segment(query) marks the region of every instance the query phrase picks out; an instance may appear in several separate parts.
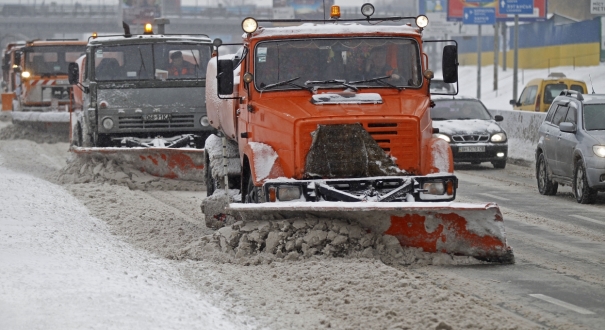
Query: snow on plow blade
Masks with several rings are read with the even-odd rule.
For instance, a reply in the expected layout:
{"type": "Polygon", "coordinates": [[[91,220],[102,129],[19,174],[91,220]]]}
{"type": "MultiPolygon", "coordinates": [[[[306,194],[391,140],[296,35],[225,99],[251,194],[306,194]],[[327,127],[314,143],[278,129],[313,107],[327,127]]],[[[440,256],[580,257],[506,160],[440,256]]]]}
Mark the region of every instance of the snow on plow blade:
{"type": "Polygon", "coordinates": [[[228,208],[229,213],[237,215],[244,220],[275,220],[306,217],[341,219],[357,223],[368,230],[385,235],[391,235],[397,238],[402,246],[422,248],[426,252],[440,252],[474,257],[482,260],[506,263],[514,262],[512,248],[507,245],[502,215],[498,206],[494,203],[480,204],[469,204],[448,202],[444,203],[428,203],[424,202],[406,203],[373,203],[313,202],[299,203],[272,203],[250,204],[231,203],[228,208]]]}
{"type": "Polygon", "coordinates": [[[13,124],[24,126],[28,126],[47,132],[64,133],[67,138],[70,132],[70,113],[66,112],[32,112],[14,111],[11,112],[13,124]]]}
{"type": "Polygon", "coordinates": [[[191,148],[162,148],[158,147],[142,148],[87,148],[73,147],[69,150],[80,158],[90,158],[112,160],[120,164],[127,164],[142,171],[150,174],[154,176],[191,181],[204,181],[204,150],[191,148]]]}

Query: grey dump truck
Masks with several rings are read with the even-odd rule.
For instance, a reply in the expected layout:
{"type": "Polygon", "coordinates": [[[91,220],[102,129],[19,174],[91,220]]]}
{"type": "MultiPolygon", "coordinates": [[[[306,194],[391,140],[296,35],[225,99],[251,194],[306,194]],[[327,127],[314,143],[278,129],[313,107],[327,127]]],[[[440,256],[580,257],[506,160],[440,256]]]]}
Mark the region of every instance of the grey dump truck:
{"type": "Polygon", "coordinates": [[[206,68],[212,54],[212,43],[207,35],[132,35],[126,33],[119,36],[97,36],[89,39],[85,55],[70,65],[69,79],[71,84],[76,84],[82,92],[82,111],[72,117],[72,145],[79,147],[158,147],[177,148],[184,147],[203,148],[205,139],[214,130],[208,121],[205,102],[206,68]]]}

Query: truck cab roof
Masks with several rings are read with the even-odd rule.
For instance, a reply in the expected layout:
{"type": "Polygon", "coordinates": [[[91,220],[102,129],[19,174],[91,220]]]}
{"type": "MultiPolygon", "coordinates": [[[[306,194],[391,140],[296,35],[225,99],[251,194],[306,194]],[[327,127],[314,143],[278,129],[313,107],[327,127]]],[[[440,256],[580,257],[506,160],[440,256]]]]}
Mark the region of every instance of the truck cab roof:
{"type": "Polygon", "coordinates": [[[118,45],[142,43],[167,42],[182,42],[205,43],[210,43],[213,41],[206,35],[133,35],[130,37],[126,37],[123,35],[114,35],[110,36],[99,36],[95,38],[90,38],[88,44],[89,46],[100,45],[105,45],[109,44],[114,45],[118,45]]]}
{"type": "MultiPolygon", "coordinates": [[[[319,36],[336,36],[340,37],[349,36],[357,36],[361,35],[366,36],[370,35],[377,36],[397,34],[398,35],[411,35],[420,36],[419,29],[408,24],[400,25],[364,25],[357,23],[326,24],[320,23],[305,23],[297,26],[260,28],[252,34],[252,38],[289,38],[319,36]]],[[[246,39],[246,33],[242,36],[246,39]]]]}

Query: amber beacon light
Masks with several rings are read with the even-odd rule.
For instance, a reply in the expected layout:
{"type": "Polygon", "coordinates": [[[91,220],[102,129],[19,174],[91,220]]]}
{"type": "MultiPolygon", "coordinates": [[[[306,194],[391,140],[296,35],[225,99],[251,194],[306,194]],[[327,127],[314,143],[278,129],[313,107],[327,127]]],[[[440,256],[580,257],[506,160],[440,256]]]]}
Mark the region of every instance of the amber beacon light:
{"type": "Polygon", "coordinates": [[[337,19],[341,17],[341,15],[340,6],[334,5],[332,7],[331,5],[331,10],[330,17],[333,19],[337,19]]]}
{"type": "Polygon", "coordinates": [[[146,23],[144,27],[144,34],[153,34],[153,28],[152,24],[148,23],[146,23]]]}

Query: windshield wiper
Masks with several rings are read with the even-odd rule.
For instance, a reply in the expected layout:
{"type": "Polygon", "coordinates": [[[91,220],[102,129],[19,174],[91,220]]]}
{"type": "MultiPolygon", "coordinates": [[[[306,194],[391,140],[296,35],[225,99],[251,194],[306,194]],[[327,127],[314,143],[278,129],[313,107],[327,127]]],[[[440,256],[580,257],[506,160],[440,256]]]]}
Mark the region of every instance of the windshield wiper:
{"type": "Polygon", "coordinates": [[[355,84],[371,82],[375,82],[384,86],[394,88],[400,91],[404,89],[405,88],[396,86],[382,80],[391,78],[391,76],[383,76],[381,77],[377,77],[369,79],[357,81],[352,81],[348,83],[351,84],[355,84]]]}
{"type": "Polygon", "coordinates": [[[309,81],[305,81],[305,85],[319,85],[338,84],[344,86],[358,92],[358,88],[346,82],[346,80],[331,79],[329,80],[309,81]]]}
{"type": "Polygon", "coordinates": [[[147,72],[144,62],[142,52],[139,46],[138,48],[139,52],[141,61],[141,65],[138,71],[138,74],[137,74],[140,78],[141,69],[144,69],[146,73],[147,72]]]}
{"type": "Polygon", "coordinates": [[[294,81],[298,79],[300,79],[300,77],[297,77],[272,84],[270,84],[265,86],[260,89],[261,92],[272,88],[281,86],[286,85],[288,85],[296,87],[300,89],[304,89],[310,91],[312,94],[312,89],[311,87],[307,87],[292,83],[294,81]]]}

